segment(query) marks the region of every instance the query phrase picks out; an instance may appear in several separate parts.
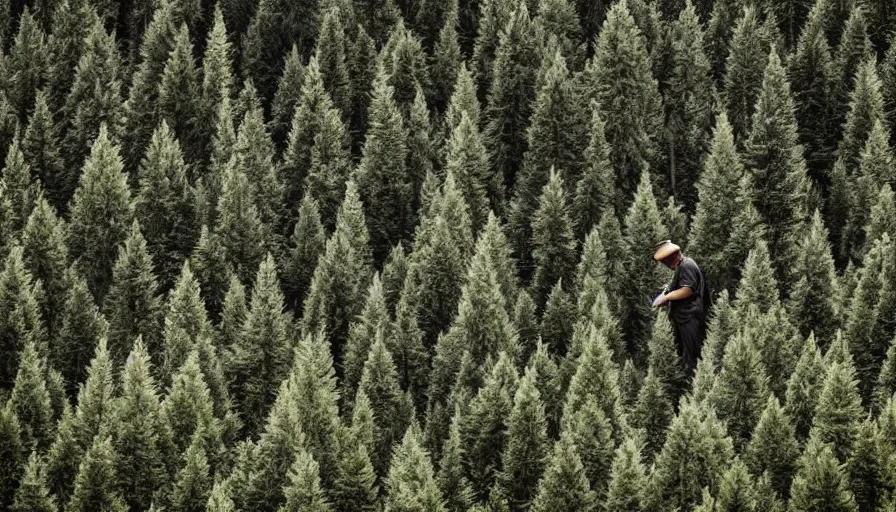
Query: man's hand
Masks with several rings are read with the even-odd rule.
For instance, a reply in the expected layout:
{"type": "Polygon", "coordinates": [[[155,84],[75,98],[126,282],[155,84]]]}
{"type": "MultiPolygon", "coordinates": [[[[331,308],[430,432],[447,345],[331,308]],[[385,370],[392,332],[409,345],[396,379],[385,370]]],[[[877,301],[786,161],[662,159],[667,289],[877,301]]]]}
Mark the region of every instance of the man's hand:
{"type": "Polygon", "coordinates": [[[652,304],[653,307],[660,307],[664,305],[668,302],[668,299],[666,293],[660,293],[654,300],[652,304]]]}

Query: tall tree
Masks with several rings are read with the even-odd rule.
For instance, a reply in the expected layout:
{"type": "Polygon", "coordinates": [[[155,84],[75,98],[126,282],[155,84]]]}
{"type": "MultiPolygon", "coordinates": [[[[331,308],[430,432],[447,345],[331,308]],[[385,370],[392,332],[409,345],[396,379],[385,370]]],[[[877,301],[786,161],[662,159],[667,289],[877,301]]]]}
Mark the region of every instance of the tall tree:
{"type": "Polygon", "coordinates": [[[46,464],[36,452],[32,452],[28,459],[20,486],[16,491],[11,511],[16,512],[32,511],[37,512],[52,512],[58,510],[55,500],[47,487],[46,476],[46,464]]]}
{"type": "Polygon", "coordinates": [[[767,474],[770,479],[770,484],[779,497],[785,498],[789,496],[791,482],[796,466],[796,460],[799,454],[799,450],[792,422],[778,400],[774,395],[770,395],[753,433],[745,452],[745,461],[753,475],[767,474]]]}
{"type": "Polygon", "coordinates": [[[798,469],[793,481],[791,491],[790,510],[802,512],[821,508],[832,511],[851,511],[858,510],[854,497],[849,488],[847,477],[842,467],[834,456],[831,447],[813,435],[809,440],[804,451],[798,462],[798,469]]]}
{"type": "Polygon", "coordinates": [[[236,165],[235,155],[226,163],[220,200],[217,207],[217,224],[215,228],[215,234],[223,248],[229,264],[238,278],[244,283],[248,283],[254,271],[261,262],[266,250],[270,250],[268,232],[260,217],[259,211],[252,197],[252,192],[246,173],[236,165]]]}
{"type": "Polygon", "coordinates": [[[386,495],[384,499],[384,511],[415,511],[442,512],[444,508],[440,491],[437,484],[433,467],[429,454],[422,445],[422,434],[415,422],[408,428],[394,453],[394,460],[389,469],[385,484],[386,490],[386,495]]]}
{"type": "Polygon", "coordinates": [[[296,46],[294,45],[284,60],[283,71],[279,78],[276,91],[271,104],[271,119],[269,126],[273,141],[278,152],[282,153],[286,146],[291,122],[302,95],[301,91],[305,79],[304,75],[305,66],[296,46]]]}
{"type": "Polygon", "coordinates": [[[337,8],[329,8],[323,14],[320,27],[320,33],[317,39],[315,52],[320,68],[324,86],[332,99],[334,105],[342,114],[343,120],[348,118],[352,93],[350,86],[350,82],[346,57],[346,33],[343,19],[345,15],[337,8]]]}
{"type": "Polygon", "coordinates": [[[598,225],[604,212],[615,212],[615,174],[610,157],[611,149],[607,141],[605,131],[605,123],[595,102],[591,102],[590,109],[592,113],[588,136],[589,142],[584,154],[585,161],[581,176],[575,186],[575,194],[572,203],[573,219],[575,231],[579,239],[583,239],[592,229],[598,225]]]}
{"type": "Polygon", "coordinates": [[[21,441],[24,448],[29,451],[37,450],[42,451],[48,447],[53,434],[53,421],[50,397],[45,376],[47,370],[45,357],[39,353],[33,340],[28,339],[20,351],[18,370],[10,399],[10,403],[15,411],[21,431],[21,441]]]}
{"type": "Polygon", "coordinates": [[[735,139],[744,142],[750,133],[753,117],[763,86],[763,70],[767,67],[769,53],[771,49],[771,36],[761,22],[756,7],[747,5],[741,11],[731,34],[730,49],[725,64],[724,90],[726,110],[729,114],[735,139]]]}
{"type": "Polygon", "coordinates": [[[9,47],[9,53],[4,59],[5,72],[17,78],[5,86],[7,96],[17,114],[19,120],[23,123],[31,113],[34,107],[35,97],[35,92],[43,86],[47,71],[47,50],[46,36],[38,21],[32,13],[30,8],[26,7],[18,18],[17,32],[9,47]]]}
{"type": "Polygon", "coordinates": [[[159,121],[166,121],[183,148],[187,161],[194,164],[201,164],[203,144],[199,125],[202,111],[199,71],[193,56],[194,52],[186,24],[182,24],[175,37],[174,45],[168,58],[161,76],[156,107],[159,112],[159,121]]]}
{"type": "Polygon", "coordinates": [[[840,318],[841,304],[836,299],[839,289],[839,283],[836,278],[835,268],[828,241],[828,232],[823,223],[820,213],[816,209],[808,236],[802,239],[794,273],[796,280],[794,287],[791,291],[788,306],[792,319],[804,337],[813,332],[826,343],[832,340],[840,318]]]}
{"type": "Polygon", "coordinates": [[[44,294],[38,298],[41,306],[41,313],[51,340],[59,333],[60,325],[59,319],[67,292],[70,285],[65,274],[68,266],[68,251],[65,242],[65,226],[54,210],[44,198],[38,198],[25,226],[22,237],[23,262],[35,281],[40,280],[44,294]]]}
{"type": "Polygon", "coordinates": [[[576,244],[565,200],[564,181],[552,167],[548,182],[543,186],[537,210],[532,214],[531,225],[532,237],[528,245],[532,247],[532,257],[534,265],[534,274],[531,292],[538,308],[543,309],[546,304],[551,288],[559,281],[568,287],[573,284],[576,260],[576,244]]]}
{"type": "Polygon", "coordinates": [[[118,475],[115,465],[117,454],[112,445],[111,439],[106,433],[95,437],[80,466],[75,481],[74,490],[70,499],[65,506],[65,511],[80,512],[85,512],[93,510],[101,510],[115,512],[123,512],[129,509],[120,492],[113,483],[118,475]]]}
{"type": "Polygon", "coordinates": [[[303,450],[298,453],[289,473],[289,482],[284,490],[286,502],[279,510],[286,512],[328,512],[332,510],[324,495],[318,472],[318,464],[310,454],[303,450]]]}
{"type": "Polygon", "coordinates": [[[733,439],[735,447],[739,453],[745,448],[752,432],[758,422],[768,396],[768,383],[763,364],[757,349],[751,338],[739,332],[727,344],[719,373],[711,395],[711,401],[717,411],[721,420],[727,422],[729,432],[733,439]]]}
{"type": "Polygon", "coordinates": [[[326,240],[319,212],[318,202],[307,194],[302,200],[299,210],[299,215],[292,235],[289,242],[287,261],[282,272],[284,292],[287,307],[298,313],[301,312],[302,303],[308,291],[319,256],[323,253],[326,240]]]}
{"type": "Polygon", "coordinates": [[[584,511],[589,510],[593,507],[595,500],[594,496],[589,487],[582,463],[572,439],[567,435],[563,435],[555,445],[543,477],[539,482],[535,498],[532,503],[531,508],[532,512],[558,512],[562,510],[584,511]]]}
{"type": "Polygon", "coordinates": [[[444,173],[454,175],[466,203],[469,207],[473,231],[478,231],[485,223],[490,211],[494,211],[495,207],[499,205],[501,196],[496,194],[503,190],[503,179],[490,172],[489,160],[483,136],[480,132],[475,119],[465,110],[460,110],[456,125],[452,125],[447,143],[444,173]]]}
{"type": "Polygon", "coordinates": [[[854,377],[855,371],[850,362],[845,364],[832,360],[828,365],[827,371],[821,388],[810,433],[810,438],[814,433],[824,444],[829,444],[835,457],[842,463],[846,462],[856,441],[862,414],[862,407],[858,389],[858,384],[854,377]]]}
{"type": "Polygon", "coordinates": [[[29,162],[36,179],[41,183],[46,195],[57,210],[61,210],[63,206],[60,196],[60,192],[65,182],[64,167],[60,154],[59,144],[61,132],[48,103],[48,95],[45,89],[41,89],[36,96],[34,110],[29,119],[28,124],[21,141],[21,148],[25,161],[29,162]]]}

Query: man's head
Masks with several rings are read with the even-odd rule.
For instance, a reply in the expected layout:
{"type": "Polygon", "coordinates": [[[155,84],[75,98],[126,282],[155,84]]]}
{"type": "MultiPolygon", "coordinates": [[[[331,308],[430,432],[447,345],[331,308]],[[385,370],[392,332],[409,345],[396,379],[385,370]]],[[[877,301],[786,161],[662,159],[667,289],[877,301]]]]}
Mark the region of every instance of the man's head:
{"type": "Polygon", "coordinates": [[[681,261],[682,257],[680,247],[669,240],[667,240],[657,244],[654,256],[655,260],[662,263],[669,268],[674,270],[681,261]]]}

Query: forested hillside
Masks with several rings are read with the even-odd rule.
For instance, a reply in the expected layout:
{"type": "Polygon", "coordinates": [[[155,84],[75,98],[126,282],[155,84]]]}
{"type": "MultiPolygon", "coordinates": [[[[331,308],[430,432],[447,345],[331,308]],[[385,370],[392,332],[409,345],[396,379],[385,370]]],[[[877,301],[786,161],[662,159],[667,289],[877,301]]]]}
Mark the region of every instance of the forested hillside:
{"type": "Polygon", "coordinates": [[[896,77],[896,4],[888,0],[76,0],[0,0],[0,510],[25,511],[575,512],[580,511],[822,512],[896,510],[896,77]],[[704,271],[714,296],[702,357],[692,381],[684,374],[667,314],[649,303],[672,273],[652,259],[656,243],[671,237],[704,271]]]}

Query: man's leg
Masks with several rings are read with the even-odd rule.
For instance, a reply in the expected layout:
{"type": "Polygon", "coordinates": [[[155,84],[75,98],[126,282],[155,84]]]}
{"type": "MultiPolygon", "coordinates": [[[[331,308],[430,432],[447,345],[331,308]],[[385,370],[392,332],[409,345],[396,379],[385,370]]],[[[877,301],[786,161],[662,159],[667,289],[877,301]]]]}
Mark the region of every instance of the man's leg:
{"type": "Polygon", "coordinates": [[[701,346],[701,324],[698,319],[694,318],[685,323],[676,325],[681,346],[681,355],[686,374],[690,377],[694,375],[701,346]]]}

